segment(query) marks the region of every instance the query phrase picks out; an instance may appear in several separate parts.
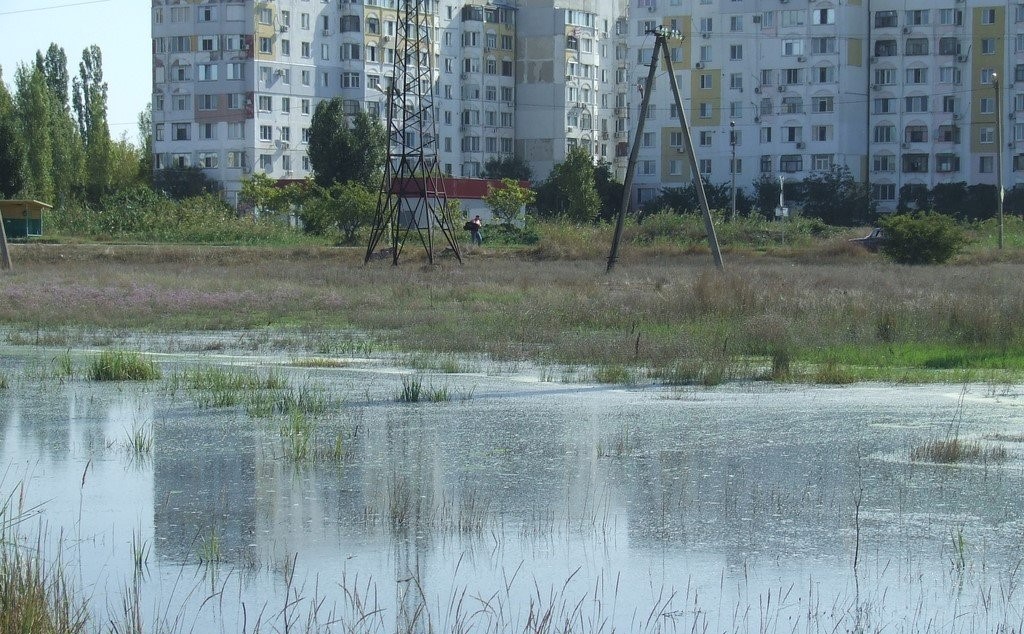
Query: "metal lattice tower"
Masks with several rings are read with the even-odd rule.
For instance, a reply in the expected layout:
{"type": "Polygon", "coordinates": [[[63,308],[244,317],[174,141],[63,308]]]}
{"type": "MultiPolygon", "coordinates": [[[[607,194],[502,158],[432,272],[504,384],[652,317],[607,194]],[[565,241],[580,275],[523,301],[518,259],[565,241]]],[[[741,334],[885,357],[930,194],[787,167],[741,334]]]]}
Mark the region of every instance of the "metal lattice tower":
{"type": "Polygon", "coordinates": [[[384,235],[389,234],[392,260],[396,266],[408,235],[415,233],[426,251],[428,261],[433,263],[436,235],[439,231],[461,263],[461,256],[452,221],[439,162],[437,126],[434,107],[435,57],[434,43],[436,0],[405,0],[401,4],[396,32],[393,83],[387,90],[387,130],[389,149],[377,205],[376,213],[364,262],[368,262],[384,235]]]}

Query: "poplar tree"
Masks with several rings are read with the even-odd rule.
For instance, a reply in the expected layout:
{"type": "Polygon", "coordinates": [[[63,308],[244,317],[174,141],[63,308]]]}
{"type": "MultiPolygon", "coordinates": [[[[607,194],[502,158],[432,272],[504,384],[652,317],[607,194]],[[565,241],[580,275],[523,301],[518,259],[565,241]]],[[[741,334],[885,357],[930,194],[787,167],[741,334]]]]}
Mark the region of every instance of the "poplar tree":
{"type": "Polygon", "coordinates": [[[112,145],[107,117],[107,84],[103,81],[102,64],[102,56],[99,46],[93,45],[84,50],[82,61],[79,66],[79,74],[73,81],[73,106],[77,116],[78,128],[85,145],[85,187],[87,199],[92,203],[97,203],[110,188],[111,183],[110,166],[112,145]]]}
{"type": "Polygon", "coordinates": [[[44,56],[41,52],[36,53],[36,68],[43,73],[51,98],[51,106],[48,124],[52,153],[53,181],[56,195],[55,202],[59,204],[66,204],[78,198],[82,190],[84,151],[81,138],[71,115],[69,96],[69,77],[66,54],[62,48],[52,43],[44,56]]]}
{"type": "Polygon", "coordinates": [[[22,168],[24,153],[18,131],[12,99],[3,81],[2,68],[0,68],[0,198],[13,198],[18,195],[24,184],[22,168]]]}
{"type": "Polygon", "coordinates": [[[15,80],[16,87],[15,106],[25,150],[25,191],[28,197],[44,201],[54,201],[53,156],[49,126],[39,124],[47,122],[52,108],[50,91],[43,73],[34,66],[30,67],[22,65],[17,70],[15,80]]]}

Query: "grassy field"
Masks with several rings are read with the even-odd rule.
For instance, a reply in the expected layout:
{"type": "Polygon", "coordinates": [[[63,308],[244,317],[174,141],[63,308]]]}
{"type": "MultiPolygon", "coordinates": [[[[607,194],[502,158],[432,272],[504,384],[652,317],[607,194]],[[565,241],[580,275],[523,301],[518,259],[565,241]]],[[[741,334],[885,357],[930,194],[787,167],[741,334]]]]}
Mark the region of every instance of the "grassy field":
{"type": "Polygon", "coordinates": [[[382,262],[362,265],[362,248],[161,246],[36,244],[13,245],[14,270],[0,275],[0,321],[14,333],[47,331],[70,327],[143,330],[292,328],[323,332],[326,337],[345,332],[363,332],[382,345],[431,353],[486,353],[498,359],[526,359],[540,363],[586,364],[606,369],[604,376],[650,377],[666,382],[710,384],[743,377],[842,383],[851,380],[1010,380],[1024,370],[1024,293],[1019,280],[1024,269],[1018,250],[997,253],[977,247],[954,265],[927,267],[895,266],[846,242],[857,230],[788,245],[773,238],[757,248],[736,248],[724,239],[726,270],[717,272],[702,246],[629,237],[613,275],[604,273],[608,228],[564,228],[549,231],[537,246],[514,249],[467,249],[462,266],[450,258],[426,266],[421,250],[411,244],[397,268],[382,262]]]}

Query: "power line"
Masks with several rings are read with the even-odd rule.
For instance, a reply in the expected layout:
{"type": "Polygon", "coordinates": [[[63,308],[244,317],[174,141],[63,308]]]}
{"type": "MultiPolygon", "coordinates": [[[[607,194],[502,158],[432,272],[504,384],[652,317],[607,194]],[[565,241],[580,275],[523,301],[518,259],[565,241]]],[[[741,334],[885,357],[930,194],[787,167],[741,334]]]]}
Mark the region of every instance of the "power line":
{"type": "Polygon", "coordinates": [[[79,2],[71,3],[60,5],[56,5],[48,7],[40,7],[10,11],[4,11],[0,12],[0,15],[11,15],[25,13],[42,11],[88,5],[111,2],[113,0],[87,0],[79,2]]]}

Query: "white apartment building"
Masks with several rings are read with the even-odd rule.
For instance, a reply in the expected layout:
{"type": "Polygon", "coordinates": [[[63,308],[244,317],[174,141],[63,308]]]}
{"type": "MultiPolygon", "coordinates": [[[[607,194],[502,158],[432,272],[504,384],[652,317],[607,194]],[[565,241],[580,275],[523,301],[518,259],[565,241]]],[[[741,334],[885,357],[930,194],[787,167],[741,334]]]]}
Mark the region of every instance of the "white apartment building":
{"type": "MultiPolygon", "coordinates": [[[[582,146],[623,176],[654,41],[648,31],[662,25],[683,35],[670,45],[701,171],[715,183],[731,180],[734,167],[738,186],[749,189],[759,177],[799,179],[832,165],[846,165],[856,178],[868,180],[881,209],[894,209],[902,187],[950,182],[995,183],[996,148],[1003,152],[1003,178],[1008,188],[1024,179],[1024,11],[1019,4],[985,5],[982,0],[908,0],[898,6],[889,0],[838,2],[820,0],[432,0],[437,143],[443,171],[456,176],[477,176],[488,159],[514,153],[526,159],[538,181],[575,146],[582,146]],[[999,73],[1004,142],[997,143],[992,72],[999,73]]],[[[361,109],[383,116],[391,76],[400,0],[153,0],[154,167],[198,165],[224,185],[227,199],[235,202],[243,178],[255,169],[277,179],[300,179],[311,171],[306,149],[311,117],[319,100],[340,96],[351,113],[361,109]]],[[[664,66],[657,75],[631,199],[640,205],[666,187],[683,186],[691,177],[664,66]]]]}

